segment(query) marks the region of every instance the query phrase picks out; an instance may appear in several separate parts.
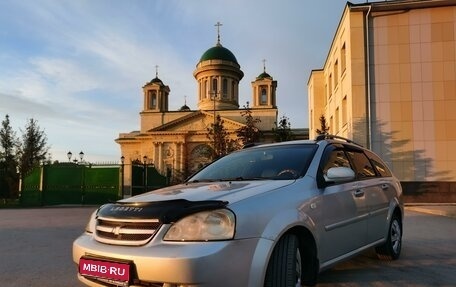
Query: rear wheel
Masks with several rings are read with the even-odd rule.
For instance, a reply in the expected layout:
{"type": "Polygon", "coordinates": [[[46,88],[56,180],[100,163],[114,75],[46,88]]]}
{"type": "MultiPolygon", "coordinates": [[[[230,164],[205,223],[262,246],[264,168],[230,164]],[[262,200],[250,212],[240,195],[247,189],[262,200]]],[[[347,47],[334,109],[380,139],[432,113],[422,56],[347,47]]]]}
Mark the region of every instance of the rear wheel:
{"type": "Polygon", "coordinates": [[[391,260],[395,260],[399,258],[401,252],[402,242],[402,226],[400,218],[396,213],[392,218],[390,223],[387,241],[383,245],[376,247],[377,254],[380,259],[391,260]]]}
{"type": "Polygon", "coordinates": [[[286,234],[281,238],[276,247],[275,247],[268,265],[265,280],[264,287],[292,287],[301,286],[302,267],[301,250],[300,252],[299,240],[297,236],[293,234],[286,234]]]}

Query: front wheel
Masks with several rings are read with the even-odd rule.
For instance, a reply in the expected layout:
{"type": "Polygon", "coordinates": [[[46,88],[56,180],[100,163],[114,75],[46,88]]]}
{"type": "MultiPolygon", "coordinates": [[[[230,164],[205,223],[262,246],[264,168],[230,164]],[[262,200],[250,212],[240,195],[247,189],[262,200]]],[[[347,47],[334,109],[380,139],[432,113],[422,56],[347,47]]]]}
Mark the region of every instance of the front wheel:
{"type": "Polygon", "coordinates": [[[399,258],[401,252],[402,242],[402,224],[399,215],[393,215],[390,223],[387,241],[383,245],[376,247],[377,254],[380,259],[391,260],[395,260],[399,258]]]}
{"type": "Polygon", "coordinates": [[[285,234],[279,241],[273,252],[267,268],[264,287],[294,287],[301,286],[302,266],[301,252],[299,245],[299,240],[297,236],[293,234],[285,234]]]}

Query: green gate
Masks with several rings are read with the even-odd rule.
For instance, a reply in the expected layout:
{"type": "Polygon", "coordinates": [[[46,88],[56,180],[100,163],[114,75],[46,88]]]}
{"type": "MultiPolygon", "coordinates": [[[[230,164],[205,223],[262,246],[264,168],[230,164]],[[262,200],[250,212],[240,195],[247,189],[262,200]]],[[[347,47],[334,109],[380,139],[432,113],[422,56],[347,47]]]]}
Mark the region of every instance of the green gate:
{"type": "Polygon", "coordinates": [[[21,205],[29,206],[46,205],[73,204],[101,204],[118,200],[120,189],[119,185],[120,177],[120,170],[119,166],[102,166],[82,165],[71,163],[58,163],[60,164],[45,165],[35,169],[24,177],[22,184],[21,196],[20,199],[21,205]]]}
{"type": "MultiPolygon", "coordinates": [[[[87,165],[68,162],[42,166],[34,169],[23,178],[21,192],[20,201],[21,205],[28,206],[72,204],[92,204],[97,205],[115,201],[121,198],[122,194],[122,178],[121,167],[118,165],[87,165]]],[[[136,165],[132,165],[132,195],[137,195],[149,190],[151,190],[166,186],[166,177],[159,174],[154,166],[136,165]]]]}
{"type": "Polygon", "coordinates": [[[167,185],[167,178],[159,173],[158,172],[153,165],[146,165],[148,166],[137,164],[132,164],[132,196],[140,194],[145,192],[163,187],[167,185]]]}

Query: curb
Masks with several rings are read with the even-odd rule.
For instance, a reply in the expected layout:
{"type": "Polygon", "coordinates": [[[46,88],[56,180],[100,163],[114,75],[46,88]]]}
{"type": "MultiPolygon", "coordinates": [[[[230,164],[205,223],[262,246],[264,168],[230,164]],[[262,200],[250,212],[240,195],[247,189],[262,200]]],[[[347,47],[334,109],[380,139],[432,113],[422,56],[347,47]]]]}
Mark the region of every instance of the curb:
{"type": "Polygon", "coordinates": [[[452,205],[438,205],[440,206],[433,205],[428,207],[424,206],[420,206],[414,205],[412,206],[405,206],[405,210],[410,211],[418,212],[428,214],[442,216],[454,218],[456,218],[456,206],[452,205]]]}

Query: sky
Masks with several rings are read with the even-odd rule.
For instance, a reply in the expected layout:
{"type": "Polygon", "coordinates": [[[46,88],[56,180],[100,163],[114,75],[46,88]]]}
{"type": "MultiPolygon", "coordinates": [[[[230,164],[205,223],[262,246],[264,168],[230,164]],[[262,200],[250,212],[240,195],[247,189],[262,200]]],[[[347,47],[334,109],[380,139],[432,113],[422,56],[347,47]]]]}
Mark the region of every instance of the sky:
{"type": "MultiPolygon", "coordinates": [[[[346,2],[342,0],[192,0],[108,0],[0,0],[0,121],[8,114],[13,129],[19,137],[30,119],[36,120],[40,128],[46,134],[52,160],[67,161],[67,152],[71,151],[75,157],[83,150],[87,162],[118,162],[121,156],[120,146],[114,141],[120,134],[140,129],[140,113],[143,105],[142,86],[154,78],[158,67],[158,77],[170,88],[169,111],[177,110],[186,103],[193,110],[197,109],[197,85],[193,72],[202,54],[217,43],[216,23],[221,22],[220,32],[221,44],[235,54],[244,74],[239,89],[241,107],[252,98],[251,82],[263,71],[263,58],[268,73],[277,81],[277,104],[280,117],[288,116],[292,128],[308,128],[307,82],[311,71],[323,67],[346,2]]],[[[356,0],[351,3],[365,3],[356,0]]]]}

